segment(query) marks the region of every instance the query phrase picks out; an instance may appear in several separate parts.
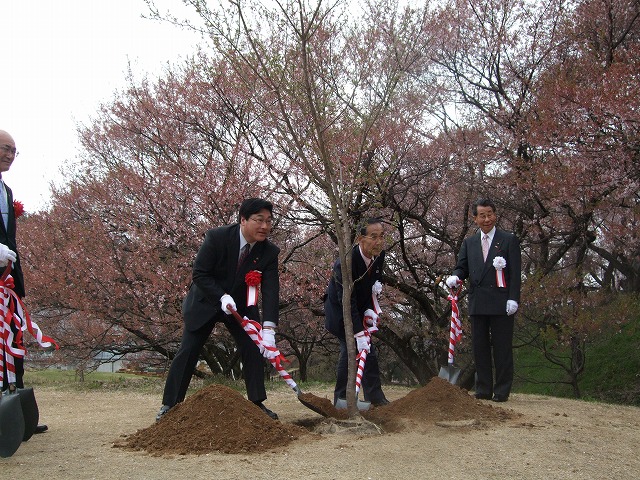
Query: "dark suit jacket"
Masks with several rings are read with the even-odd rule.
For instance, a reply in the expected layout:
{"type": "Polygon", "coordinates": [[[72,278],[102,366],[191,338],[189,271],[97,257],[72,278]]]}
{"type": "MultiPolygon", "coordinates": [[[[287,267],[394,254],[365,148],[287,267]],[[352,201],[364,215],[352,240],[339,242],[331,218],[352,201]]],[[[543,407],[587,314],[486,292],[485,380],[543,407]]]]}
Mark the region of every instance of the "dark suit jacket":
{"type": "Polygon", "coordinates": [[[15,287],[14,290],[17,295],[21,298],[25,296],[25,292],[24,281],[16,241],[16,220],[13,205],[13,198],[12,191],[5,183],[5,188],[7,193],[8,215],[8,224],[6,229],[4,223],[0,218],[0,242],[15,252],[18,257],[16,261],[12,266],[11,274],[14,280],[15,287]]]}
{"type": "MultiPolygon", "coordinates": [[[[375,282],[381,280],[385,254],[384,250],[376,258],[367,273],[367,267],[357,245],[352,250],[352,274],[355,282],[351,299],[351,312],[354,334],[364,330],[363,322],[364,312],[368,309],[373,309],[372,287],[375,282]]],[[[342,296],[343,292],[341,267],[340,258],[334,264],[331,278],[325,295],[325,326],[327,330],[341,339],[345,339],[342,296]]]]}
{"type": "Polygon", "coordinates": [[[457,275],[462,280],[468,278],[469,310],[469,315],[506,315],[506,306],[507,300],[513,300],[520,303],[521,277],[521,255],[519,243],[517,236],[497,228],[485,263],[483,259],[481,241],[481,235],[477,232],[464,240],[453,275],[457,275]],[[502,257],[507,261],[504,271],[506,283],[506,288],[498,288],[493,260],[497,255],[502,257]]]}
{"type": "Polygon", "coordinates": [[[268,240],[256,242],[240,270],[236,273],[240,242],[240,224],[234,224],[209,230],[205,235],[205,239],[198,252],[194,262],[191,287],[183,303],[183,314],[186,328],[190,331],[195,331],[209,322],[221,320],[222,315],[220,299],[226,292],[233,297],[239,313],[260,322],[258,307],[247,308],[245,274],[251,270],[257,270],[263,273],[260,289],[260,296],[262,303],[263,320],[278,324],[279,295],[278,256],[280,249],[268,240]]]}

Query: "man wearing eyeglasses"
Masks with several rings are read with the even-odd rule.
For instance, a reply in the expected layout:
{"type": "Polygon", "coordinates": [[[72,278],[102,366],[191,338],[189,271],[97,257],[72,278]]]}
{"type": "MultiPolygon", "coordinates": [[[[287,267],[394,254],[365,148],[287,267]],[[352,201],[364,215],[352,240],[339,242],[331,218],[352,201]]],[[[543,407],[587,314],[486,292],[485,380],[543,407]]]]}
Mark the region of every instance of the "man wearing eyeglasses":
{"type": "MultiPolygon", "coordinates": [[[[1,175],[9,170],[18,154],[13,137],[6,131],[0,129],[0,211],[2,219],[0,223],[0,275],[11,261],[11,275],[14,281],[13,291],[21,298],[25,297],[24,279],[19,256],[17,252],[16,231],[16,220],[13,205],[13,192],[4,182],[1,175]]],[[[9,386],[6,368],[7,362],[3,358],[3,377],[4,381],[2,387],[3,392],[9,388],[24,388],[24,358],[13,357],[16,377],[15,385],[9,386]]],[[[48,429],[47,425],[37,425],[34,433],[43,433],[48,429]]],[[[11,327],[14,332],[14,338],[17,332],[15,327],[12,323],[11,327]]],[[[14,340],[13,347],[22,347],[16,344],[14,340]]]]}
{"type": "MultiPolygon", "coordinates": [[[[359,228],[355,246],[351,251],[352,273],[354,284],[351,299],[351,314],[356,345],[359,352],[364,349],[368,350],[362,381],[362,388],[365,400],[376,406],[384,405],[389,403],[382,391],[377,352],[373,344],[369,343],[364,331],[366,325],[370,326],[378,320],[373,301],[373,286],[381,281],[384,262],[384,227],[380,218],[369,218],[359,228]]],[[[337,377],[334,392],[334,404],[338,404],[340,400],[345,400],[348,380],[348,362],[347,345],[345,336],[342,298],[343,294],[341,264],[339,258],[334,264],[331,278],[325,296],[325,326],[329,332],[336,336],[340,343],[340,353],[337,368],[337,377]]]]}
{"type": "Polygon", "coordinates": [[[201,350],[218,322],[223,323],[233,337],[240,351],[248,399],[258,406],[271,418],[278,419],[277,415],[262,404],[267,399],[264,381],[264,360],[263,355],[253,341],[233,317],[228,307],[253,320],[261,321],[257,305],[249,306],[245,276],[251,271],[261,272],[260,296],[262,300],[263,328],[262,335],[264,345],[275,347],[275,328],[278,322],[279,296],[278,256],[280,249],[267,239],[272,227],[272,204],[264,199],[251,198],[243,201],[239,210],[239,222],[209,230],[195,258],[190,289],[183,303],[184,328],[181,344],[172,362],[165,385],[162,406],[156,417],[158,421],[176,404],[183,401],[200,355],[201,350]]]}

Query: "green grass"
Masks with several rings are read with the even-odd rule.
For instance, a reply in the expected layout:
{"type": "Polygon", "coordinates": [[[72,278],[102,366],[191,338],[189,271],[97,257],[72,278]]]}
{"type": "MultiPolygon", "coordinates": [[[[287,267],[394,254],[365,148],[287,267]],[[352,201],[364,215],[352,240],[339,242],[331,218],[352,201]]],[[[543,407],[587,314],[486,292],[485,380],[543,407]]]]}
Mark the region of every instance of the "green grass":
{"type": "MultiPolygon", "coordinates": [[[[635,405],[640,406],[640,318],[626,325],[617,332],[601,335],[588,345],[585,354],[585,369],[579,377],[578,383],[583,399],[635,405]]],[[[514,350],[516,377],[514,384],[514,392],[531,393],[574,398],[572,387],[566,383],[568,379],[566,372],[544,359],[541,352],[529,347],[525,347],[514,350]]]]}

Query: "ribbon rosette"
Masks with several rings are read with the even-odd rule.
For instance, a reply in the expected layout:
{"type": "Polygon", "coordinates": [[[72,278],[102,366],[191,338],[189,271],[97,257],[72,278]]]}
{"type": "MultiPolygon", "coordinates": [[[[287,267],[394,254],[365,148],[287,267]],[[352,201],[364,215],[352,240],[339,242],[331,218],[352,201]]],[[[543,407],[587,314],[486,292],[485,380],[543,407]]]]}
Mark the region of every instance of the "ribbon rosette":
{"type": "Polygon", "coordinates": [[[496,256],[493,261],[493,265],[496,270],[496,280],[498,288],[506,288],[506,283],[505,278],[503,270],[506,266],[506,260],[500,256],[496,256]]]}
{"type": "Polygon", "coordinates": [[[382,285],[380,281],[376,281],[372,286],[372,302],[374,307],[373,309],[377,315],[381,315],[382,311],[379,305],[378,299],[378,295],[382,292],[382,285]]]}
{"type": "Polygon", "coordinates": [[[13,203],[14,210],[14,214],[16,219],[23,215],[24,211],[25,211],[23,203],[17,200],[14,200],[13,203]]]}
{"type": "Polygon", "coordinates": [[[259,285],[261,284],[262,276],[261,272],[256,270],[251,270],[246,274],[245,278],[245,282],[247,286],[247,306],[253,306],[257,305],[259,289],[259,285]]]}

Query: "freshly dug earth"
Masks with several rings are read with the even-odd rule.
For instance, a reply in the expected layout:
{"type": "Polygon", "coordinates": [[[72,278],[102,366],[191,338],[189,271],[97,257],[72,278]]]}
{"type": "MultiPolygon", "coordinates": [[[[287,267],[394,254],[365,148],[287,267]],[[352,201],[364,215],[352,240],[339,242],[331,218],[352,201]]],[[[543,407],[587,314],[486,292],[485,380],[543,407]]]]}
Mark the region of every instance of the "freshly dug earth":
{"type": "Polygon", "coordinates": [[[173,408],[158,422],[128,437],[126,441],[114,445],[135,450],[144,450],[156,454],[199,454],[217,451],[228,453],[250,452],[257,453],[271,449],[276,445],[285,446],[306,432],[303,428],[274,421],[259,408],[236,391],[223,385],[211,385],[200,390],[173,408]]]}
{"type": "MultiPolygon", "coordinates": [[[[161,428],[154,420],[162,396],[160,387],[153,393],[140,393],[127,387],[120,391],[110,386],[101,391],[76,392],[50,387],[36,388],[41,421],[48,424],[49,431],[24,442],[12,457],[0,459],[0,469],[6,478],[33,479],[87,479],[173,480],[177,478],[202,479],[339,479],[351,477],[362,479],[409,479],[441,480],[445,478],[552,480],[600,479],[633,480],[640,478],[640,457],[637,452],[640,424],[640,408],[579,401],[534,395],[514,394],[503,404],[476,400],[464,391],[433,381],[420,390],[386,385],[385,392],[392,404],[366,412],[368,419],[382,427],[376,434],[363,434],[347,421],[323,417],[304,407],[290,389],[282,384],[270,388],[265,404],[280,415],[280,421],[273,421],[254,407],[235,417],[238,430],[245,429],[244,417],[260,412],[251,422],[266,422],[270,429],[280,432],[275,441],[267,435],[264,448],[257,444],[233,454],[224,453],[224,447],[214,448],[222,434],[209,431],[206,439],[212,444],[210,453],[190,451],[187,455],[165,452],[160,441],[156,451],[112,447],[132,442],[140,432],[161,428]]],[[[209,397],[219,386],[202,387],[184,401],[183,407],[209,397]]],[[[193,442],[180,430],[164,432],[169,443],[193,442]]],[[[320,398],[333,396],[332,388],[317,388],[312,392],[320,398]]],[[[231,416],[246,402],[242,396],[235,396],[231,416]]],[[[195,429],[206,429],[210,417],[204,417],[195,429]]],[[[216,412],[217,401],[211,403],[209,413],[216,412]]],[[[235,430],[227,424],[232,439],[235,430]]],[[[192,417],[185,411],[185,421],[192,417]]],[[[265,433],[258,428],[258,437],[265,433]]]]}
{"type": "MultiPolygon", "coordinates": [[[[258,453],[286,445],[308,432],[303,428],[272,420],[252,403],[230,388],[222,385],[210,385],[200,390],[170,410],[161,421],[137,432],[115,446],[136,450],[144,450],[153,454],[199,454],[215,452],[236,453],[247,452],[258,453]]],[[[411,421],[430,425],[442,422],[459,426],[471,426],[506,420],[516,415],[506,410],[478,402],[465,391],[436,376],[424,387],[414,390],[404,397],[387,405],[362,412],[362,416],[386,431],[403,431],[411,421]],[[472,422],[459,423],[464,420],[472,422]]],[[[305,393],[305,401],[313,404],[327,415],[339,419],[346,419],[346,411],[335,409],[328,399],[305,393]]],[[[342,428],[357,427],[358,433],[379,432],[376,428],[367,429],[361,422],[339,423],[342,428]]],[[[318,431],[327,432],[323,425],[318,431]]]]}

